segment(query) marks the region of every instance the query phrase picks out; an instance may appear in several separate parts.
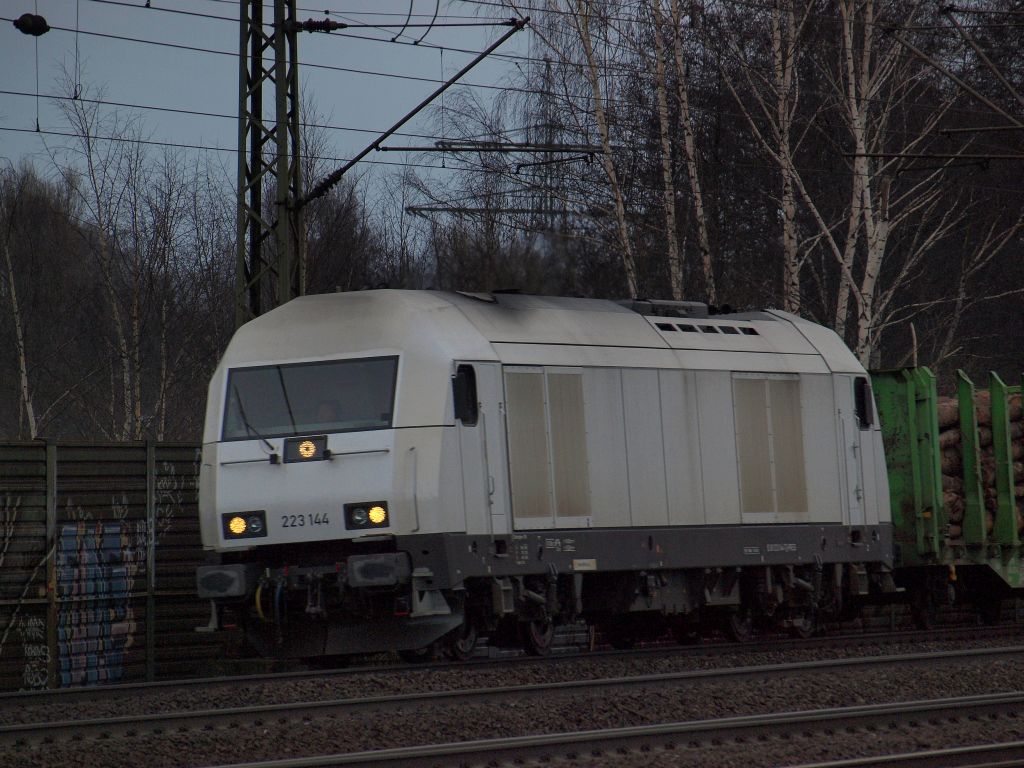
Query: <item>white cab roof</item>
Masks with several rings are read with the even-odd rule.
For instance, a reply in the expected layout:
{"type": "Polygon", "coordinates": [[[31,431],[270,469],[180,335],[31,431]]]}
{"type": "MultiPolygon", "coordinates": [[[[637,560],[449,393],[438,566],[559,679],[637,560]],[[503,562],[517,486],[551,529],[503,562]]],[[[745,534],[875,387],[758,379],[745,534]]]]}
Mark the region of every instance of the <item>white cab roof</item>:
{"type": "Polygon", "coordinates": [[[514,364],[587,365],[623,365],[694,368],[724,367],[736,370],[765,370],[766,361],[775,357],[787,359],[781,370],[826,372],[863,373],[863,368],[839,337],[827,328],[779,311],[713,315],[709,317],[648,317],[609,300],[505,294],[469,294],[391,289],[303,296],[250,322],[237,331],[221,362],[221,368],[284,361],[296,361],[360,354],[409,354],[421,358],[492,361],[514,364]],[[747,356],[748,352],[752,368],[739,362],[747,356]]]}

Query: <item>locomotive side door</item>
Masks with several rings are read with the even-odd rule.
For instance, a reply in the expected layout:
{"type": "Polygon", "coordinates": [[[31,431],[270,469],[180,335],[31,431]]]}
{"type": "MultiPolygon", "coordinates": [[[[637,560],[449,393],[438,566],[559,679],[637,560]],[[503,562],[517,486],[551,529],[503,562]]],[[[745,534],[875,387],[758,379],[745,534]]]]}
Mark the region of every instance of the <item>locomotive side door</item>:
{"type": "Polygon", "coordinates": [[[509,497],[506,465],[504,401],[501,368],[499,364],[483,363],[459,363],[456,368],[456,400],[461,399],[471,399],[476,410],[463,414],[464,418],[459,418],[458,405],[456,415],[462,473],[462,481],[468,531],[501,534],[509,531],[509,497]]]}

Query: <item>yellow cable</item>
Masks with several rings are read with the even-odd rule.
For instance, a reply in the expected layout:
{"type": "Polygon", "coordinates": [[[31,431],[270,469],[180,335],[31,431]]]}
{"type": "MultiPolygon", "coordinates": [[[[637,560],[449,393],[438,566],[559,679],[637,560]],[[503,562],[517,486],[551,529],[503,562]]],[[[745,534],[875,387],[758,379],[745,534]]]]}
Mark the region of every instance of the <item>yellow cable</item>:
{"type": "Polygon", "coordinates": [[[262,583],[258,585],[255,595],[255,606],[259,619],[265,623],[268,622],[263,611],[261,603],[261,595],[263,587],[262,583]]]}

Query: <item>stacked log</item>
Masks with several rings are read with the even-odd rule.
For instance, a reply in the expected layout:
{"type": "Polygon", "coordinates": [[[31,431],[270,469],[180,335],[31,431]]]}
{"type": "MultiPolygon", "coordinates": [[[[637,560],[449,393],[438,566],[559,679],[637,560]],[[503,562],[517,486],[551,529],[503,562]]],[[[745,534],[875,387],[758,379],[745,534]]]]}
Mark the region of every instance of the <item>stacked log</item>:
{"type": "MultiPolygon", "coordinates": [[[[951,397],[940,397],[938,401],[939,443],[941,454],[941,465],[943,496],[949,523],[948,538],[961,539],[965,505],[965,490],[963,476],[962,436],[961,432],[958,401],[951,397]]],[[[992,533],[998,507],[996,483],[996,461],[993,441],[991,395],[988,390],[977,390],[973,401],[978,425],[978,438],[980,458],[980,476],[987,531],[992,533]]],[[[1008,399],[1016,524],[1020,535],[1024,538],[1024,421],[1021,394],[1012,394],[1008,399]]]]}

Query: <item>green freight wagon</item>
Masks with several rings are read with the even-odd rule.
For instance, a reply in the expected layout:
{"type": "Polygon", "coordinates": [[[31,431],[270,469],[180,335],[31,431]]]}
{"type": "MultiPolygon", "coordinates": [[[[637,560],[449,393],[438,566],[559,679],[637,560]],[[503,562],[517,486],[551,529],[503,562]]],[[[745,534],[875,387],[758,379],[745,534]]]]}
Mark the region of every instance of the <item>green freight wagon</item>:
{"type": "Polygon", "coordinates": [[[943,602],[964,601],[974,604],[985,620],[996,621],[1003,599],[1021,587],[1021,540],[1024,523],[1024,435],[1020,386],[1008,386],[995,374],[991,374],[987,389],[977,388],[964,372],[958,371],[956,397],[939,398],[934,373],[923,367],[872,373],[873,385],[886,451],[895,542],[894,565],[898,583],[910,593],[918,623],[926,623],[934,608],[943,602]]]}

